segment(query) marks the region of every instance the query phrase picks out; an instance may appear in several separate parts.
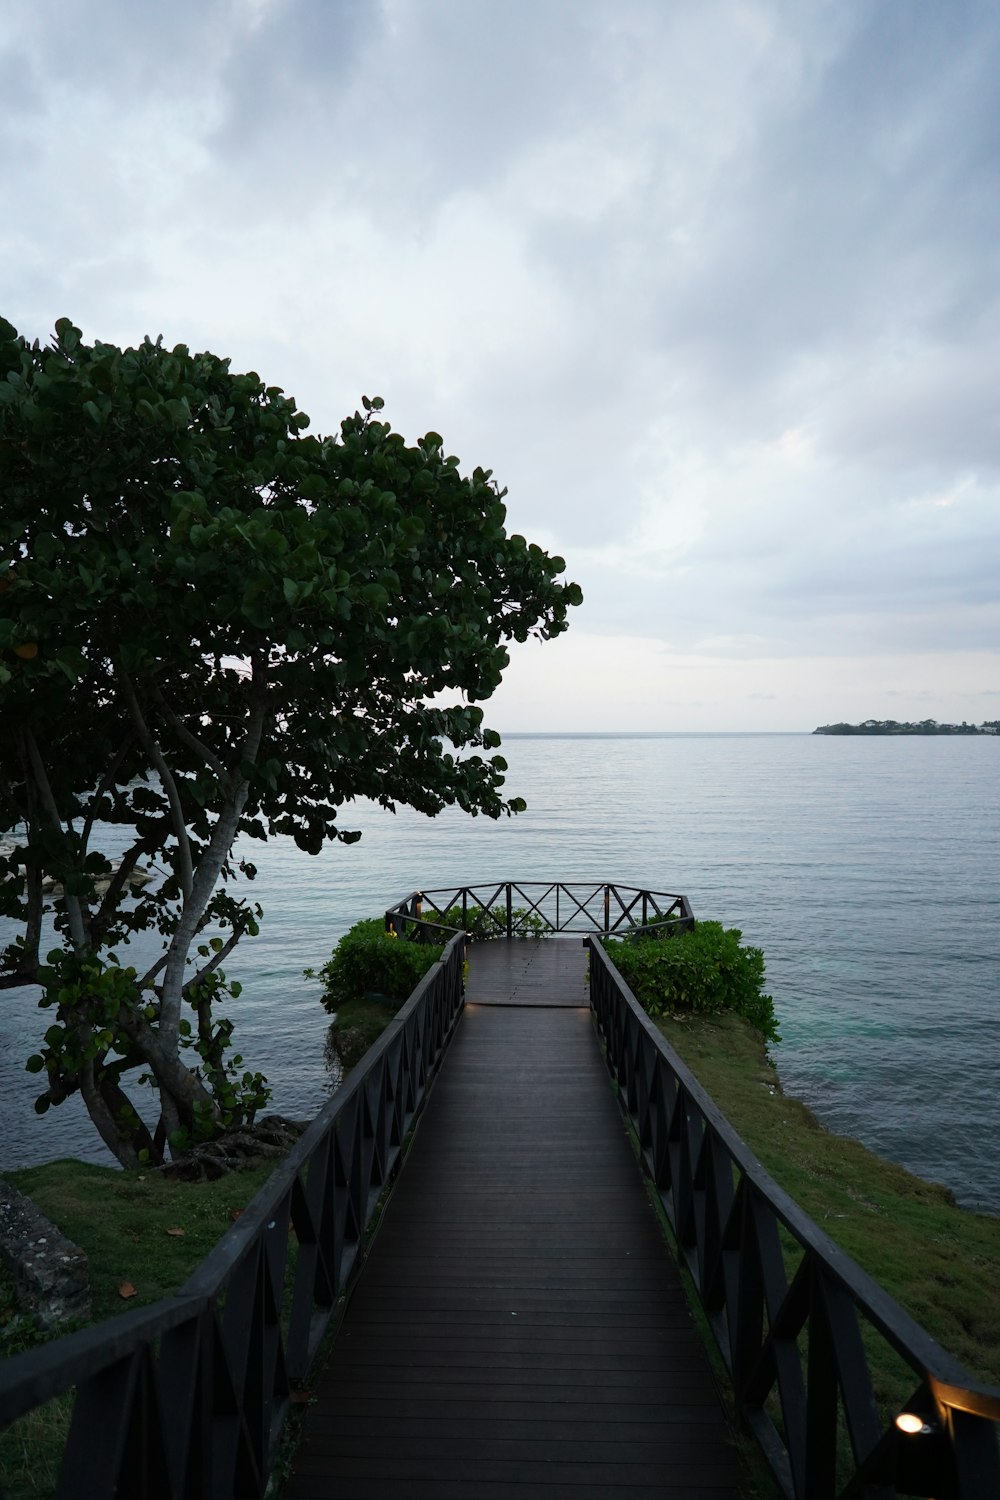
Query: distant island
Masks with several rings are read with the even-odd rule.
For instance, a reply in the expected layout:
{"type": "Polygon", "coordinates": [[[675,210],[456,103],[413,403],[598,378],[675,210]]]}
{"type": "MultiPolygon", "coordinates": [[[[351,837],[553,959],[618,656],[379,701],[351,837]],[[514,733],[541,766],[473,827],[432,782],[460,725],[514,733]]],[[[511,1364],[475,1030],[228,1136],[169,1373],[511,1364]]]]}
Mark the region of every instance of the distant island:
{"type": "Polygon", "coordinates": [[[832,735],[997,735],[1000,731],[1000,721],[985,721],[979,726],[964,721],[960,724],[940,723],[932,719],[916,722],[906,722],[870,719],[856,725],[842,722],[818,727],[812,733],[832,735]]]}

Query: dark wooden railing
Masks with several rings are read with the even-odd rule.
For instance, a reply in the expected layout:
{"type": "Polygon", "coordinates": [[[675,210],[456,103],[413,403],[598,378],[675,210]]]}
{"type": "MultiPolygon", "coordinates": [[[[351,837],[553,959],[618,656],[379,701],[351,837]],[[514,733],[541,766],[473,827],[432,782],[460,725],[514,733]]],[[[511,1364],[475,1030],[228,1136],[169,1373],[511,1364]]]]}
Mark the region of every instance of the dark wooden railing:
{"type": "Polygon", "coordinates": [[[463,1007],[464,938],[457,934],[380,1038],[335,1093],[232,1228],[176,1295],[8,1360],[0,1368],[0,1429],[75,1387],[72,1413],[56,1491],[57,1500],[208,1500],[263,1497],[294,1387],[304,1380],[347,1285],[360,1266],[368,1227],[463,1007]]]}
{"type": "Polygon", "coordinates": [[[668,924],[675,931],[693,925],[693,914],[686,896],[609,883],[519,882],[505,882],[415,891],[386,910],[386,928],[418,941],[442,941],[442,933],[461,929],[477,939],[542,936],[551,933],[619,934],[648,926],[668,924]]]}
{"type": "Polygon", "coordinates": [[[730,1377],[738,1409],[754,1433],[783,1494],[791,1500],[830,1500],[898,1495],[931,1496],[938,1500],[996,1500],[1000,1493],[1000,1461],[995,1424],[1000,1420],[1000,1390],[977,1383],[813,1222],[768,1175],[644,1012],[598,940],[590,942],[590,1000],[622,1108],[635,1131],[644,1168],[653,1182],[730,1377]],[[880,1342],[917,1380],[905,1406],[879,1410],[871,1354],[880,1342]]]}
{"type": "Polygon", "coordinates": [[[1000,1390],[978,1384],[826,1236],[770,1178],[640,1007],[595,935],[653,928],[668,935],[694,923],[685,897],[611,884],[503,882],[414,893],[387,910],[386,926],[414,940],[448,941],[443,955],[239,1219],[176,1296],[7,1360],[0,1367],[0,1429],[66,1392],[76,1392],[55,1496],[176,1500],[264,1496],[286,1413],[361,1262],[368,1227],[462,1009],[463,934],[508,936],[589,932],[591,1001],[612,1079],[733,1385],[736,1402],[788,1500],[878,1500],[895,1495],[933,1496],[938,1500],[995,1500],[1000,1493],[1000,1390]],[[880,1344],[916,1378],[909,1400],[879,1407],[871,1354],[880,1344]]]}

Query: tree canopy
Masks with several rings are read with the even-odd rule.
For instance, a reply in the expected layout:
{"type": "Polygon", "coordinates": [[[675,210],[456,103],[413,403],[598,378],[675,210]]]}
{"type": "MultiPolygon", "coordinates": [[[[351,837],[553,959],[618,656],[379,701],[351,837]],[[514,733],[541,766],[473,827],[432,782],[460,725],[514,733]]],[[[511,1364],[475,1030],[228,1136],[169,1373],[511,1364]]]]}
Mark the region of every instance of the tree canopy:
{"type": "Polygon", "coordinates": [[[294,400],[253,373],[233,374],[226,359],[148,340],[134,349],[86,342],[65,318],[45,348],[0,320],[0,826],[14,845],[0,859],[0,911],[23,928],[0,957],[0,987],[37,983],[55,1018],[29,1067],[46,1075],[40,1110],[79,1088],[104,1139],[123,1161],[157,1160],[250,1115],[265,1094],[263,1080],[226,1056],[232,1024],[212,1009],[226,987],[220,963],[260,916],[237,882],[254,869],[231,858],[235,835],[290,834],[305,852],[358,836],[340,822],[343,805],[360,796],[433,814],[447,804],[495,817],[524,805],[502,793],[505,766],[478,704],[493,692],[509,659],[505,642],[560,634],[581,591],[561,578],[565,563],[506,530],[503,494],[486,468],[465,477],[434,432],[410,446],[381,418],[382,401],[366,399],[335,437],[314,436],[294,400]],[[125,964],[119,951],[137,931],[158,934],[161,952],[143,973],[125,964]],[[158,1096],[159,1121],[147,1125],[122,1083],[135,1071],[150,1079],[158,1096]],[[126,825],[127,851],[115,870],[99,845],[102,824],[126,825]],[[43,880],[57,883],[53,918],[60,945],[43,956],[43,880]],[[164,873],[137,896],[131,878],[143,860],[164,873]]]}

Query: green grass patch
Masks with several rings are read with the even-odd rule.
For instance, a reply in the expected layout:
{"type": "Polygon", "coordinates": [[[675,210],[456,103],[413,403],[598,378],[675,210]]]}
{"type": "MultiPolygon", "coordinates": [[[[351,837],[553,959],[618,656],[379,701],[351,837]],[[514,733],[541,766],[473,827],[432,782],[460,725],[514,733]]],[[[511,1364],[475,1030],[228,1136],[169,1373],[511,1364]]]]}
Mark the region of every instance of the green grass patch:
{"type": "MultiPolygon", "coordinates": [[[[86,1253],[89,1265],[94,1323],[175,1293],[214,1246],[273,1171],[274,1161],[246,1168],[211,1182],[174,1182],[155,1172],[132,1172],[66,1159],[5,1174],[6,1180],[31,1197],[45,1215],[86,1253]]],[[[72,1396],[68,1394],[30,1412],[0,1434],[0,1471],[8,1500],[32,1500],[53,1494],[72,1407],[72,1396]]],[[[16,1306],[9,1276],[0,1275],[0,1354],[6,1358],[72,1329],[67,1324],[51,1334],[44,1334],[16,1306]]]]}
{"type": "Polygon", "coordinates": [[[68,1393],[30,1411],[0,1434],[0,1473],[4,1486],[4,1500],[46,1500],[54,1494],[58,1476],[58,1469],[69,1428],[72,1411],[72,1395],[68,1393]]]}
{"type": "MultiPolygon", "coordinates": [[[[1000,1383],[1000,1218],[958,1209],[948,1188],[923,1181],[896,1164],[883,1160],[857,1141],[828,1132],[802,1102],[782,1094],[778,1073],[766,1054],[760,1035],[736,1014],[658,1018],[657,1025],[763,1165],[800,1206],[974,1376],[992,1384],[1000,1383]]],[[[893,1358],[884,1364],[887,1391],[904,1378],[893,1358]]]]}
{"type": "Polygon", "coordinates": [[[273,1162],[232,1173],[212,1182],[175,1182],[154,1171],[138,1173],[67,1159],[5,1174],[8,1181],[31,1198],[45,1214],[67,1237],[79,1245],[88,1257],[94,1322],[175,1293],[275,1169],[273,1162]],[[134,1287],[134,1295],[122,1297],[120,1287],[134,1287]]]}
{"type": "Polygon", "coordinates": [[[328,1031],[328,1046],[332,1048],[340,1062],[345,1075],[353,1068],[394,1019],[399,1004],[361,998],[343,1002],[338,1008],[328,1031]]]}

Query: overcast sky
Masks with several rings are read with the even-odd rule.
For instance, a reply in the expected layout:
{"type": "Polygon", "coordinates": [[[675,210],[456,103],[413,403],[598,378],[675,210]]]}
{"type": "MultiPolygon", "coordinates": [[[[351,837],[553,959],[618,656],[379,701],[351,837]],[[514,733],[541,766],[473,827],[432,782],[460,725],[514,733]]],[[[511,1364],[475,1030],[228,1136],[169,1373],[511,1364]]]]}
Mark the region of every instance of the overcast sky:
{"type": "Polygon", "coordinates": [[[805,729],[838,718],[1000,719],[1000,106],[1000,6],[951,0],[165,0],[8,0],[0,12],[0,311],[27,336],[45,338],[66,314],[90,337],[130,344],[149,334],[227,355],[294,394],[320,431],[333,431],[364,394],[384,396],[388,420],[410,440],[433,427],[468,469],[484,464],[508,487],[509,525],[564,555],[586,598],[565,638],[520,649],[487,717],[500,729],[805,729]]]}

